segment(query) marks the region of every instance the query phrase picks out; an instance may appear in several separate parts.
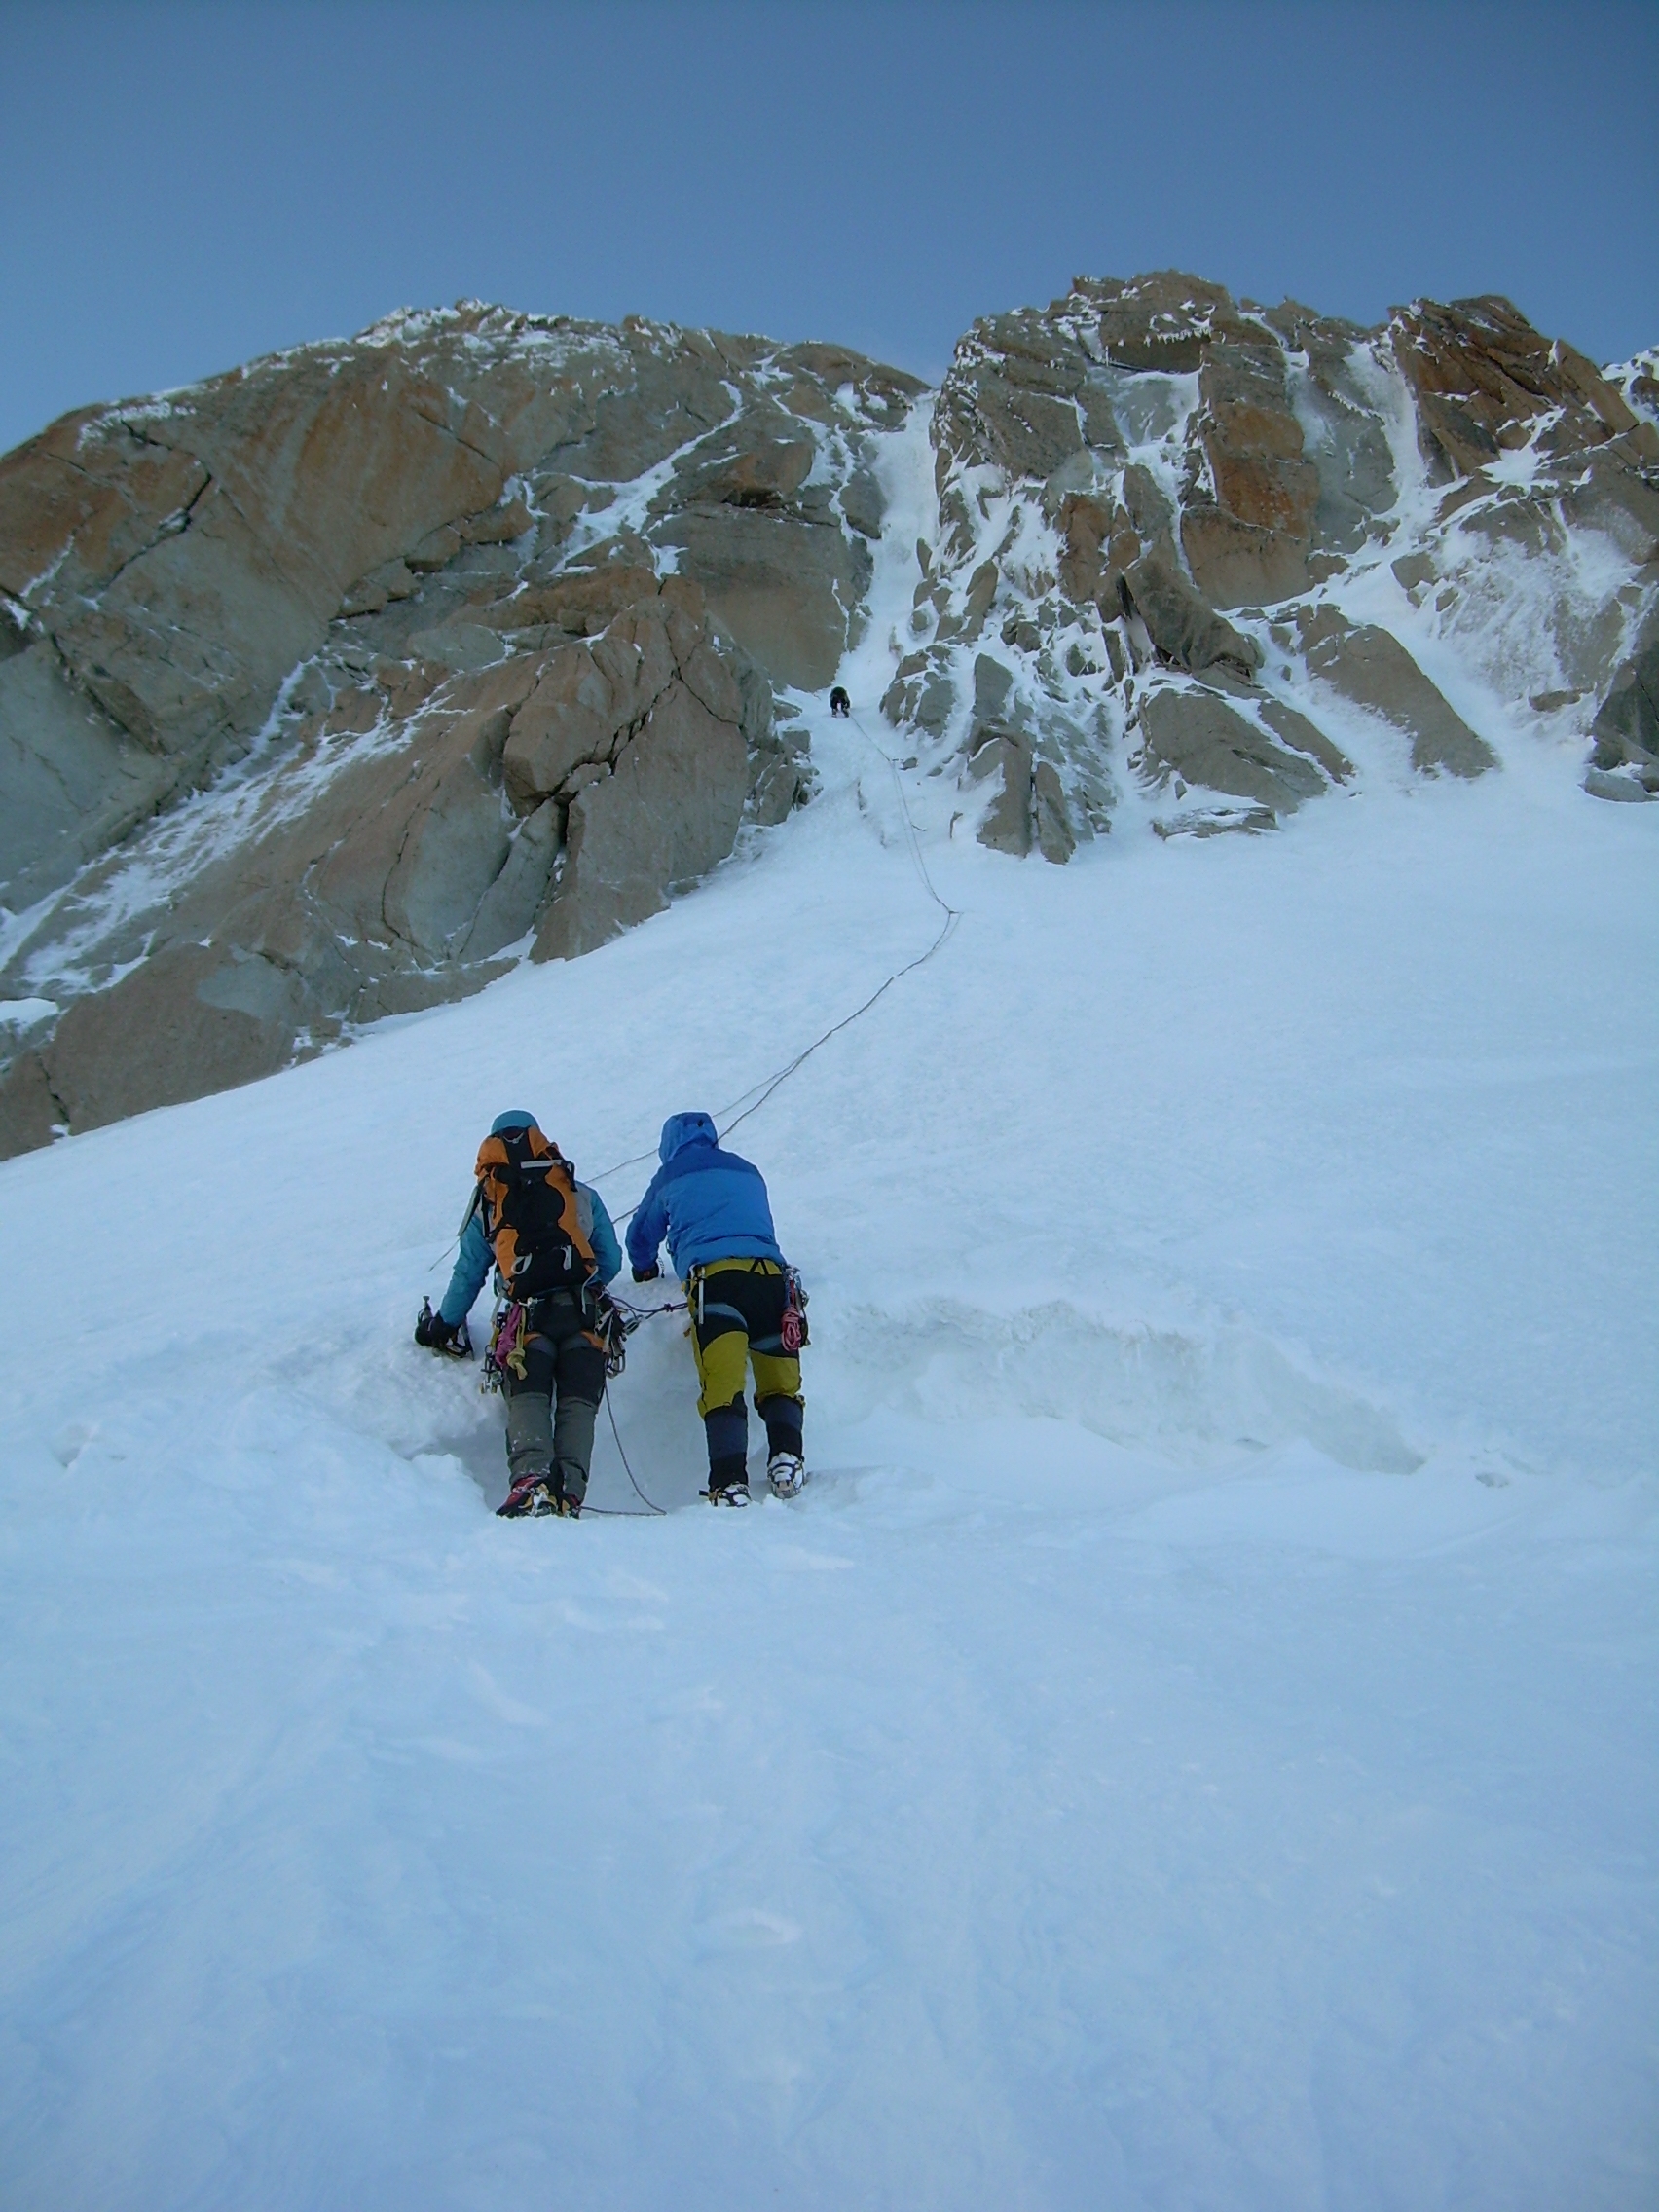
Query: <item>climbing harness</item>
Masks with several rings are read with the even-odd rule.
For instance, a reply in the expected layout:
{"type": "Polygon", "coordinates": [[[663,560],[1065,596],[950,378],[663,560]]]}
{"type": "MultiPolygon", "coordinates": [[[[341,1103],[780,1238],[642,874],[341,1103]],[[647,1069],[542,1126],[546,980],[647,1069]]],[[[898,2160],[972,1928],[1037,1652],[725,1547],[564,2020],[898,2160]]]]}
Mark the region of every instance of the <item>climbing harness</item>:
{"type": "MultiPolygon", "coordinates": [[[[534,1332],[533,1302],[498,1299],[488,1346],[481,1365],[481,1393],[502,1391],[509,1374],[522,1382],[526,1375],[528,1343],[534,1332]]],[[[612,1380],[623,1373],[626,1361],[626,1341],[652,1310],[620,1308],[602,1287],[589,1284],[578,1301],[582,1318],[605,1355],[607,1377],[612,1380]]]]}

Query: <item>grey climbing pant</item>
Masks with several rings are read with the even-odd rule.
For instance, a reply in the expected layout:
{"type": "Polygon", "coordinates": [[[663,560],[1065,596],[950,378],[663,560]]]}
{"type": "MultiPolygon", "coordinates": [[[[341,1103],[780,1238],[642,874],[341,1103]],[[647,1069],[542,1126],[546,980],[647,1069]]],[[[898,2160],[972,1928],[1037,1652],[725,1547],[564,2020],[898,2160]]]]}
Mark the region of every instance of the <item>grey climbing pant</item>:
{"type": "Polygon", "coordinates": [[[562,1293],[536,1303],[525,1350],[525,1375],[506,1377],[506,1453],[512,1483],[530,1479],[553,1479],[562,1495],[579,1502],[586,1496],[597,1417],[607,1379],[605,1353],[590,1340],[575,1300],[562,1293]]]}

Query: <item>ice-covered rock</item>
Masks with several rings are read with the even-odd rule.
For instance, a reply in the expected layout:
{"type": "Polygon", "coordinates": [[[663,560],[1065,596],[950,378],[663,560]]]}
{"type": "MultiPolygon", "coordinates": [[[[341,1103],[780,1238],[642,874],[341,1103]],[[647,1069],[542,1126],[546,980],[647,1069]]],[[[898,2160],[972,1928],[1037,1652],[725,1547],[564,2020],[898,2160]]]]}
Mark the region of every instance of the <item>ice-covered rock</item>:
{"type": "Polygon", "coordinates": [[[1616,671],[1592,726],[1594,743],[1587,782],[1591,791],[1609,797],[1659,796],[1659,623],[1638,650],[1616,671]]]}
{"type": "Polygon", "coordinates": [[[882,707],[890,721],[956,756],[964,791],[998,789],[978,830],[997,850],[1026,849],[1008,797],[1017,775],[991,776],[986,713],[972,672],[983,639],[1000,638],[1005,680],[997,713],[1096,830],[1121,803],[1125,768],[1152,799],[1198,789],[1281,814],[1352,775],[1348,757],[1365,727],[1404,740],[1403,769],[1470,778],[1497,766],[1500,752],[1428,670],[1455,661],[1498,709],[1539,698],[1550,716],[1584,703],[1583,733],[1612,682],[1588,789],[1607,796],[1641,795],[1646,768],[1623,750],[1636,653],[1659,593],[1659,436],[1642,406],[1653,380],[1646,356],[1606,375],[1496,299],[1411,306],[1372,332],[1290,304],[1265,310],[1194,276],[1166,272],[1128,280],[1081,278],[1048,309],[986,318],[963,338],[932,419],[940,528],[921,550],[913,608],[882,707]]]}

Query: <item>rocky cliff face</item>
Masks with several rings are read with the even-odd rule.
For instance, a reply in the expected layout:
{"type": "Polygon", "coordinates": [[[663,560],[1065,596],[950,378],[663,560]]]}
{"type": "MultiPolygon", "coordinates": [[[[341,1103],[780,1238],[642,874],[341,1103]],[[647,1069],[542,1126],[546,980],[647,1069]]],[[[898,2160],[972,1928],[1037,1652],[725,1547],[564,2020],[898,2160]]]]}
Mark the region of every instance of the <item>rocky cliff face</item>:
{"type": "Polygon", "coordinates": [[[912,608],[892,633],[883,708],[917,773],[952,778],[984,844],[1058,862],[1132,814],[1165,835],[1263,829],[1345,784],[1373,737],[1400,774],[1479,776],[1498,756],[1421,665],[1450,670],[1544,742],[1587,747],[1586,789],[1606,799],[1659,793],[1659,391],[1651,354],[1604,374],[1496,300],[1415,306],[1371,332],[1167,274],[1123,282],[1080,279],[1061,301],[975,325],[939,393],[842,350],[628,323],[613,329],[478,307],[394,317],[347,344],[304,348],[174,394],[68,416],[0,464],[0,1153],[263,1074],[375,1018],[478,988],[517,957],[573,957],[646,915],[811,793],[804,712],[862,636],[894,466],[928,416],[937,524],[914,547],[912,608]]]}
{"type": "Polygon", "coordinates": [[[881,515],[871,440],[899,424],[921,387],[833,347],[794,347],[630,323],[614,330],[469,307],[392,319],[347,345],[306,348],[166,398],[74,414],[0,462],[0,898],[11,914],[2,989],[13,1004],[13,1060],[0,1095],[0,1148],[9,1150],[265,1073],[370,1019],[479,988],[527,943],[536,957],[571,956],[647,915],[730,852],[742,821],[777,822],[809,792],[807,755],[773,688],[827,685],[856,625],[881,515]]]}
{"type": "Polygon", "coordinates": [[[1475,777],[1496,765],[1493,749],[1447,701],[1395,632],[1426,631],[1517,710],[1549,728],[1597,720],[1589,788],[1604,796],[1641,798],[1659,790],[1653,702],[1659,539],[1659,448],[1646,367],[1606,378],[1568,347],[1548,343],[1500,299],[1408,309],[1378,332],[1331,322],[1291,305],[1264,312],[1188,276],[1165,273],[1125,283],[1081,280],[1049,310],[987,318],[963,340],[933,415],[940,537],[921,547],[914,608],[884,707],[890,720],[962,752],[966,771],[994,792],[979,835],[1003,849],[1059,860],[1109,824],[1124,778],[1192,805],[1153,815],[1162,832],[1265,827],[1353,775],[1344,745],[1354,715],[1399,734],[1417,774],[1475,777]]]}

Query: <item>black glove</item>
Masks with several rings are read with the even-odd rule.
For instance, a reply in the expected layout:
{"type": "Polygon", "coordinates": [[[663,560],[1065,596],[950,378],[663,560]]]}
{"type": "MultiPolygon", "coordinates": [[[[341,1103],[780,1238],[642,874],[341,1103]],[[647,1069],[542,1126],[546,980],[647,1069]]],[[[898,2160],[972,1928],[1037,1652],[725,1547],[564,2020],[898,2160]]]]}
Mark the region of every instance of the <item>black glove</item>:
{"type": "Polygon", "coordinates": [[[415,1327],[415,1340],[417,1344],[438,1351],[447,1351],[455,1343],[459,1325],[450,1323],[431,1311],[429,1304],[424,1301],[423,1309],[415,1327]]]}
{"type": "Polygon", "coordinates": [[[637,1284],[659,1279],[661,1271],[660,1267],[654,1262],[643,1268],[637,1266],[632,1269],[633,1279],[637,1284]]]}

